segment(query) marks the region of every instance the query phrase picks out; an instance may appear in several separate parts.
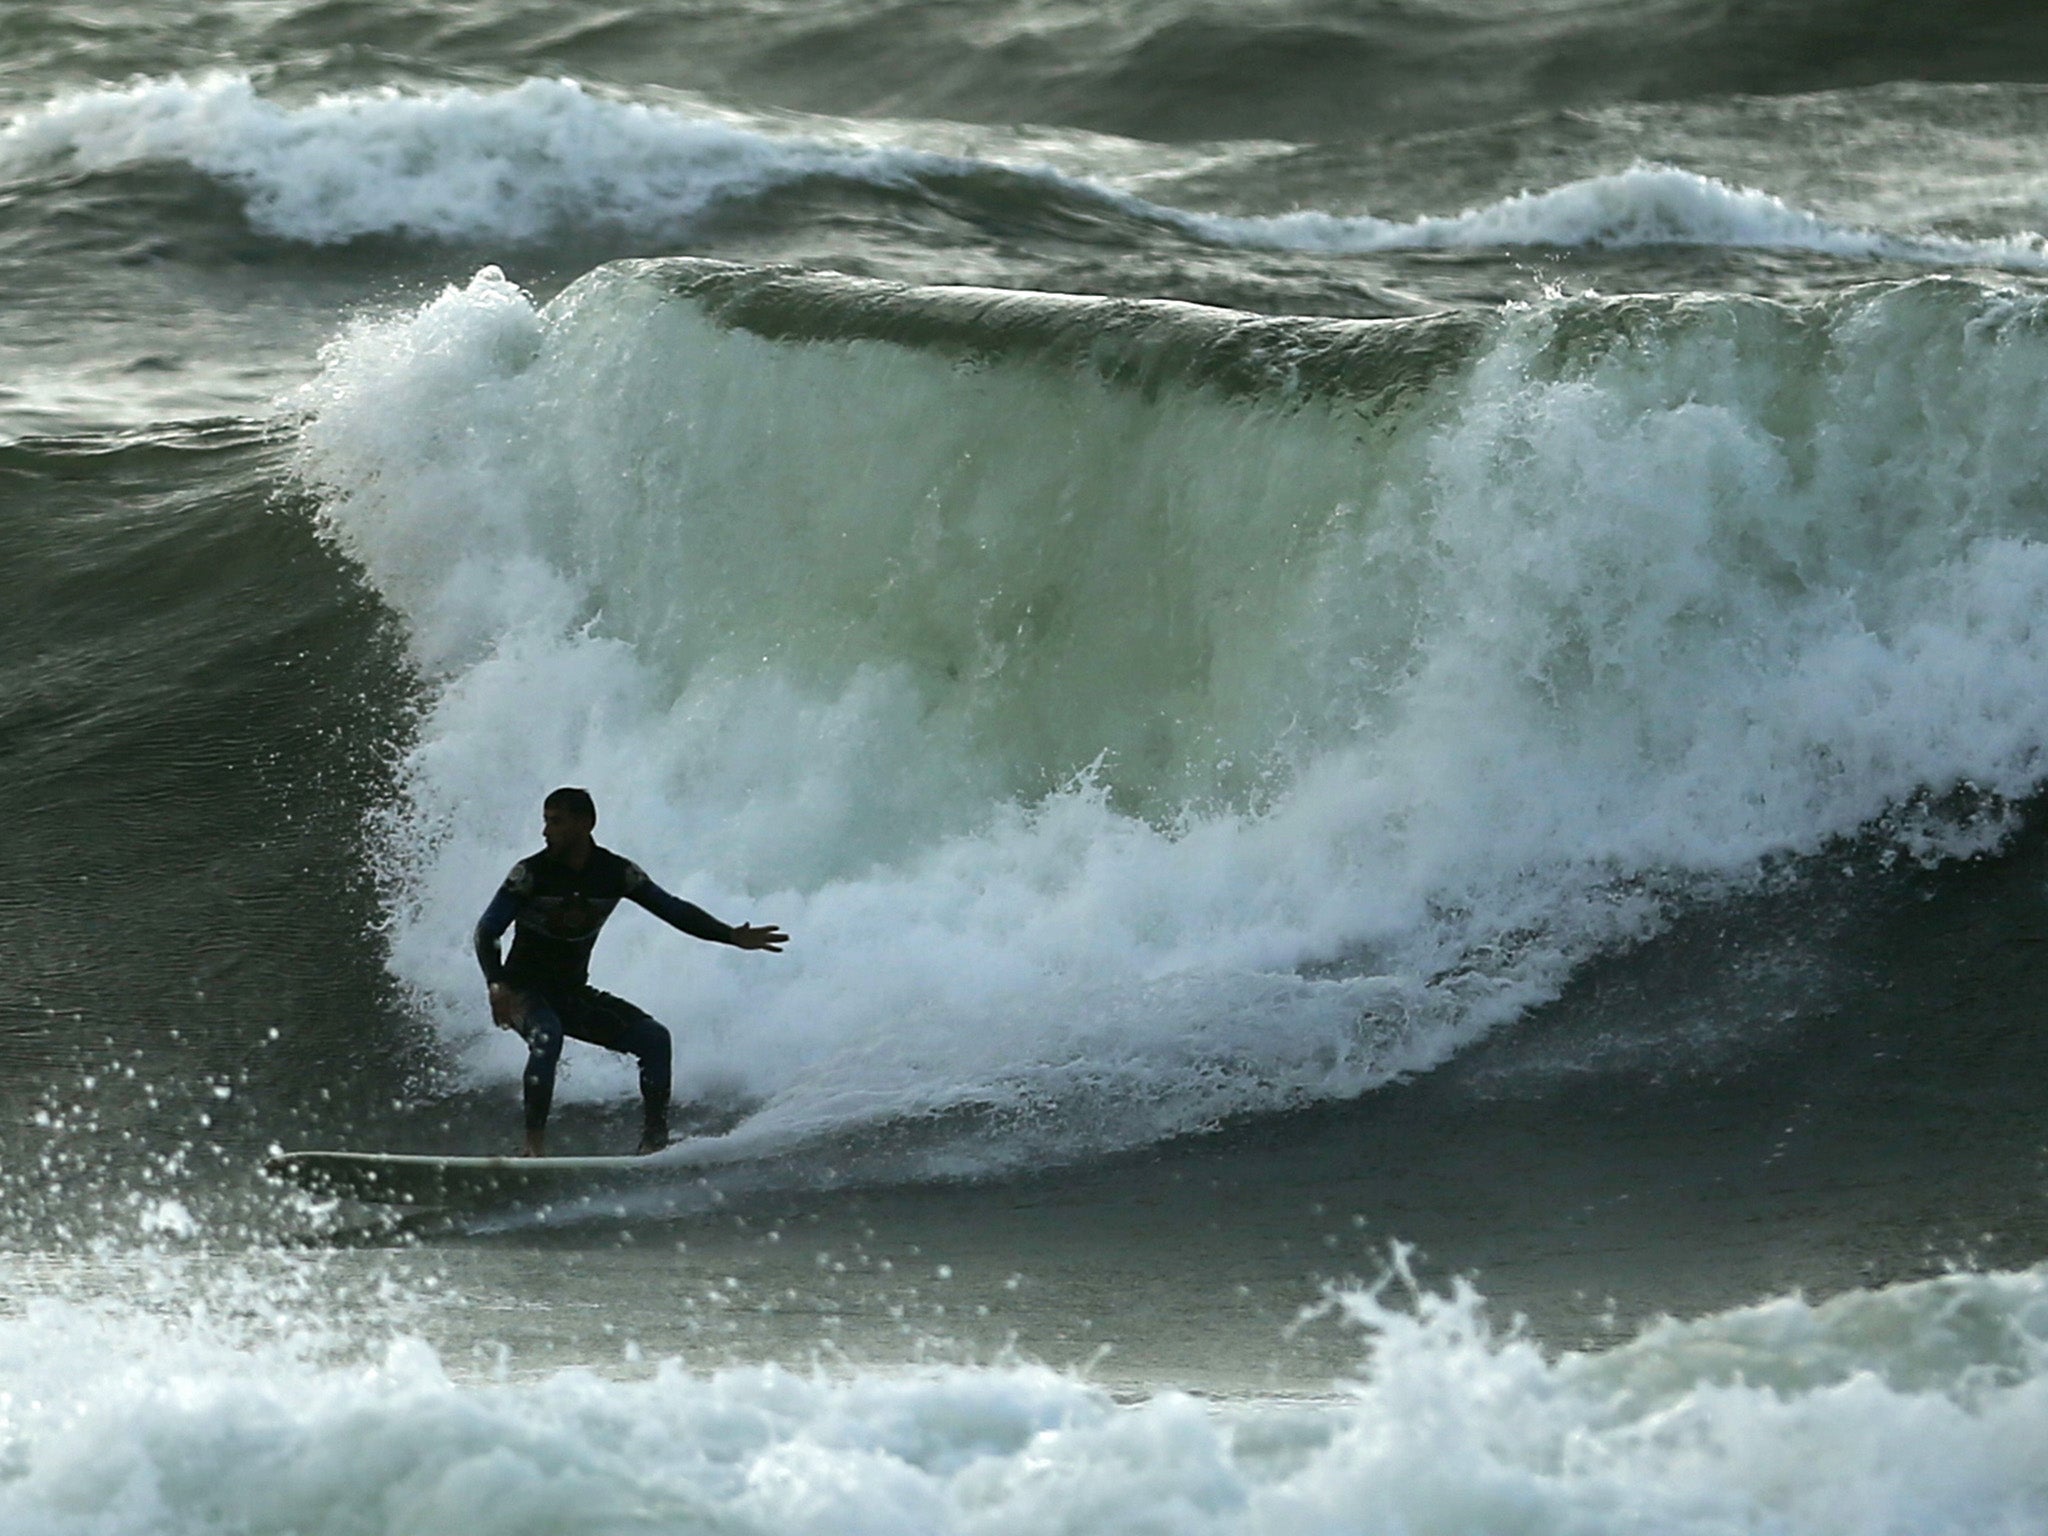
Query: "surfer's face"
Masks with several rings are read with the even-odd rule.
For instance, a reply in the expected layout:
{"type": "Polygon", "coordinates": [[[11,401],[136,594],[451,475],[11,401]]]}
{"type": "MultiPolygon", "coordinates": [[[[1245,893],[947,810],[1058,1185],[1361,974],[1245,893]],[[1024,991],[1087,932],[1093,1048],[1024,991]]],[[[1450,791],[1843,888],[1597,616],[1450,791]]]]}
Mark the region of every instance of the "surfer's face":
{"type": "Polygon", "coordinates": [[[561,806],[546,806],[543,811],[543,832],[545,845],[550,853],[558,856],[578,854],[589,845],[595,822],[572,810],[561,806]]]}

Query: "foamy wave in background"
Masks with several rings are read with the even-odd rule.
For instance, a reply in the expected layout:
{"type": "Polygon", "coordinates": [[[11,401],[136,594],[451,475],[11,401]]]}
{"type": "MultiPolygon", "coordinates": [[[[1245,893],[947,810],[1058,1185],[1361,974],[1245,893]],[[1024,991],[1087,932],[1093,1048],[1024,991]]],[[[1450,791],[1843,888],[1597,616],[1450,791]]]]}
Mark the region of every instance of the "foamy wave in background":
{"type": "Polygon", "coordinates": [[[1532,191],[1452,216],[1401,222],[1307,211],[1278,216],[1242,218],[1182,216],[1190,229],[1226,243],[1287,249],[1354,253],[1530,246],[1626,248],[1661,245],[1693,245],[1808,252],[1852,259],[1883,259],[1920,264],[1964,264],[2032,271],[2048,265],[2048,241],[2029,231],[1998,240],[1958,240],[1842,226],[1772,195],[1669,166],[1639,164],[1623,172],[1590,177],[1543,191],[1532,191]]]}
{"type": "MultiPolygon", "coordinates": [[[[1759,302],[1560,304],[1511,314],[1391,406],[1299,393],[1282,349],[1265,395],[1164,378],[1135,390],[1036,355],[1004,362],[1006,297],[965,351],[829,338],[833,303],[898,316],[915,335],[920,293],[829,279],[788,279],[817,336],[783,343],[719,324],[683,290],[704,264],[604,268],[541,312],[492,271],[407,318],[350,332],[308,396],[302,467],[338,539],[403,618],[438,696],[405,771],[411,809],[391,842],[392,964],[485,1078],[516,1076],[517,1043],[484,1027],[464,935],[556,781],[590,783],[618,845],[722,916],[783,922],[798,942],[779,958],[693,945],[629,915],[606,940],[603,979],[682,1026],[679,1077],[769,1101],[753,1131],[772,1140],[970,1108],[1004,1125],[991,1162],[1085,1153],[1366,1086],[1430,1063],[1545,997],[1585,956],[1648,931],[1673,891],[1735,879],[1875,824],[1925,857],[1980,847],[2000,829],[1914,810],[1923,793],[2022,798],[2039,782],[2048,735],[2048,525],[2035,449],[2048,427],[2038,303],[1932,280],[1807,312],[1759,302]]],[[[1113,338],[1098,304],[1048,300],[1114,378],[1117,351],[1162,356],[1147,330],[1113,338]]],[[[579,1062],[576,1094],[627,1092],[622,1063],[579,1062]]],[[[1118,308],[1171,328],[1190,311],[1118,308]]]]}
{"type": "Polygon", "coordinates": [[[221,75],[75,93],[14,117],[0,133],[0,163],[16,174],[104,172],[161,162],[185,164],[242,192],[251,224],[272,236],[321,245],[381,234],[450,241],[538,242],[598,231],[677,236],[713,207],[819,176],[893,188],[998,169],[1040,181],[1047,196],[1077,199],[1221,244],[1330,253],[1682,244],[1810,252],[1846,258],[2039,270],[2048,265],[2048,245],[2031,230],[1981,241],[1846,226],[1767,194],[1668,166],[1641,165],[1451,214],[1403,221],[1309,210],[1270,217],[1187,212],[1035,162],[991,162],[876,141],[882,130],[848,128],[838,139],[761,131],[737,121],[593,94],[571,80],[531,80],[505,91],[339,94],[292,106],[263,98],[246,76],[221,75]]]}
{"type": "Polygon", "coordinates": [[[333,95],[293,107],[264,99],[245,75],[215,75],[193,82],[169,80],[64,96],[0,129],[0,161],[24,171],[54,163],[76,171],[101,172],[156,162],[184,163],[243,192],[250,221],[267,234],[324,245],[382,233],[446,240],[537,241],[590,227],[662,230],[680,229],[715,200],[748,196],[789,181],[827,172],[884,183],[946,159],[771,137],[704,116],[594,96],[571,81],[531,80],[511,90],[333,95]]]}
{"type": "Polygon", "coordinates": [[[603,1531],[1101,1533],[1502,1532],[1683,1536],[1903,1536],[2032,1531],[2048,1520],[2048,1299],[2040,1272],[1952,1278],[1810,1305],[1790,1298],[1689,1323],[1663,1323],[1616,1351],[1546,1358],[1532,1343],[1491,1334],[1470,1291],[1423,1297],[1414,1312],[1353,1292],[1340,1305],[1370,1335],[1370,1364],[1335,1402],[1211,1405],[1171,1391],[1125,1407],[1076,1377],[1030,1365],[831,1376],[764,1367],[696,1374],[671,1361],[612,1381],[584,1368],[536,1380],[460,1381],[428,1345],[404,1336],[351,1361],[345,1339],[299,1334],[266,1295],[261,1310],[273,1340],[251,1343],[230,1308],[197,1308],[175,1323],[120,1309],[39,1301],[0,1323],[0,1523],[24,1536],[291,1531],[374,1535],[484,1529],[536,1536],[603,1531]]]}

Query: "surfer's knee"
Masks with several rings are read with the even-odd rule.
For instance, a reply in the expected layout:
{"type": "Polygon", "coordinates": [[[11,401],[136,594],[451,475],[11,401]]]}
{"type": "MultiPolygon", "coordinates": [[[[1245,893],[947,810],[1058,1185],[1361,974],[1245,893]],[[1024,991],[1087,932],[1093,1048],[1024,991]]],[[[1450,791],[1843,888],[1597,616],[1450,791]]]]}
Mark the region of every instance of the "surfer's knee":
{"type": "Polygon", "coordinates": [[[670,1030],[652,1019],[644,1018],[635,1025],[629,1047],[635,1055],[651,1067],[665,1067],[672,1057],[672,1039],[670,1030]]]}
{"type": "Polygon", "coordinates": [[[551,1015],[541,1019],[529,1018],[526,1034],[529,1056],[529,1068],[552,1066],[560,1055],[564,1040],[564,1029],[551,1015]]]}

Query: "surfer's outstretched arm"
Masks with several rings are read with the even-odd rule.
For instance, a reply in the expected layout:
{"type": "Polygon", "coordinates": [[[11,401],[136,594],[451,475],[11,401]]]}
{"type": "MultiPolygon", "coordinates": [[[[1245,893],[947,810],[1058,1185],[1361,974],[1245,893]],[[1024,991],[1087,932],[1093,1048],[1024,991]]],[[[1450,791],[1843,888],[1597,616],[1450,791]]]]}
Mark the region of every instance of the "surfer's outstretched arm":
{"type": "Polygon", "coordinates": [[[728,925],[694,904],[665,891],[643,873],[640,879],[626,894],[629,899],[681,931],[706,941],[723,943],[744,949],[780,951],[788,936],[772,925],[728,925]]]}

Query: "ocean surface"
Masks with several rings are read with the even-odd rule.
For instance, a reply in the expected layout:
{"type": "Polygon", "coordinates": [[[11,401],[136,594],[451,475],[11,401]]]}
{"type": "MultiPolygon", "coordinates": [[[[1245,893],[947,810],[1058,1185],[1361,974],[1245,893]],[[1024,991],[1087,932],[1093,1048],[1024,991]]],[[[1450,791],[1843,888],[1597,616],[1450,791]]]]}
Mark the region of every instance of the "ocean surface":
{"type": "MultiPolygon", "coordinates": [[[[0,1531],[7,1536],[1053,1536],[2036,1535],[2048,1527],[2048,39],[2034,5],[1682,0],[203,0],[17,0],[0,10],[0,650],[0,1531]],[[591,787],[604,841],[719,917],[789,928],[781,956],[699,944],[626,910],[599,946],[595,978],[672,1026],[685,1146],[624,1195],[421,1211],[317,1200],[263,1176],[275,1149],[513,1150],[523,1047],[489,1022],[468,932],[558,783],[591,787]]],[[[638,1129],[630,1061],[570,1045],[552,1150],[623,1152],[638,1129]]]]}

